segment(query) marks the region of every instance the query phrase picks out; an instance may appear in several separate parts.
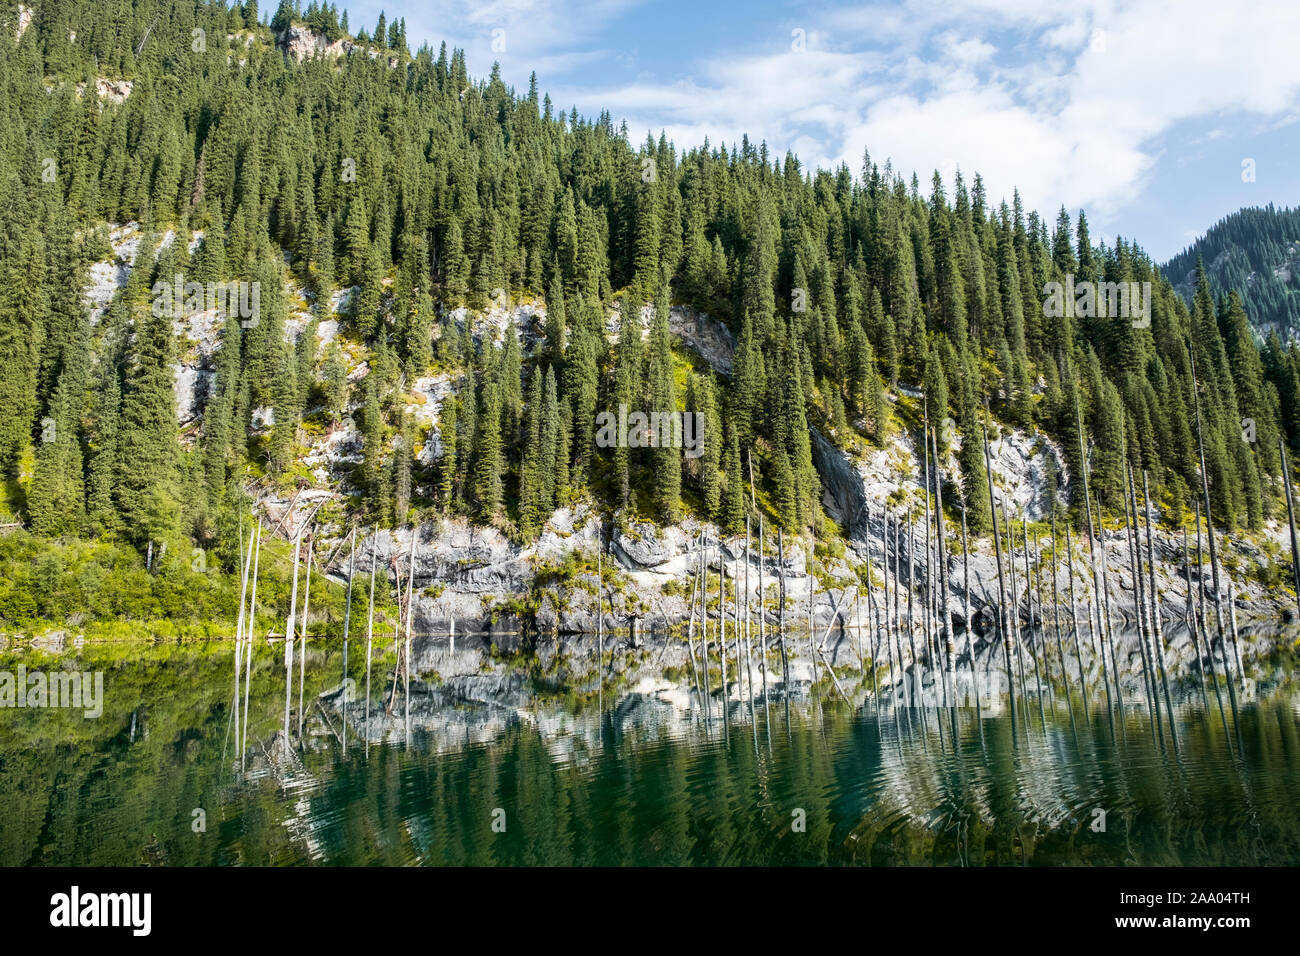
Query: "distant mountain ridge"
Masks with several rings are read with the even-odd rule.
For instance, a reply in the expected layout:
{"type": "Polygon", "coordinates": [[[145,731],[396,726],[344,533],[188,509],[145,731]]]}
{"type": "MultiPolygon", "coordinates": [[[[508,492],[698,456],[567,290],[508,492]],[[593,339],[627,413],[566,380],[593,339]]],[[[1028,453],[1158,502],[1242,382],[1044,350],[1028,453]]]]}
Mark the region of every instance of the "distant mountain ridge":
{"type": "Polygon", "coordinates": [[[1179,293],[1190,303],[1194,292],[1198,259],[1203,260],[1212,285],[1217,289],[1238,291],[1252,325],[1263,337],[1276,330],[1283,338],[1300,338],[1300,208],[1278,208],[1270,204],[1264,207],[1246,207],[1223,218],[1188,248],[1171,259],[1162,269],[1179,293]]]}

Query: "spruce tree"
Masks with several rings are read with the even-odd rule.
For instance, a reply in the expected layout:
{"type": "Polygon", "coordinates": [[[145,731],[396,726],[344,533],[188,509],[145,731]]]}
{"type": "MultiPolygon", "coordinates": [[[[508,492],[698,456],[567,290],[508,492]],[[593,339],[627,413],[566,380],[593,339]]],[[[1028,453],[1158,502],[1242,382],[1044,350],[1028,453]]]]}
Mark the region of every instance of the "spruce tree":
{"type": "Polygon", "coordinates": [[[501,427],[502,410],[501,387],[493,376],[485,376],[480,391],[479,404],[476,416],[477,429],[471,463],[473,474],[473,495],[478,515],[488,521],[499,517],[502,500],[502,450],[501,427]]]}
{"type": "Polygon", "coordinates": [[[736,534],[743,530],[747,493],[743,480],[738,437],[734,431],[730,434],[724,466],[726,481],[723,492],[722,513],[723,530],[729,534],[736,534]]]}
{"type": "Polygon", "coordinates": [[[149,542],[175,544],[180,526],[180,504],[178,486],[177,416],[172,371],[172,316],[145,311],[138,315],[136,332],[130,352],[123,390],[114,477],[114,499],[127,534],[143,551],[149,542]]]}
{"type": "Polygon", "coordinates": [[[524,539],[534,538],[540,528],[545,508],[543,485],[544,458],[542,413],[543,397],[542,375],[540,369],[535,369],[531,377],[527,402],[525,406],[523,424],[524,438],[518,476],[519,530],[524,539]]]}
{"type": "MultiPolygon", "coordinates": [[[[670,333],[668,288],[665,282],[656,297],[651,327],[647,363],[648,405],[652,415],[668,416],[666,420],[675,421],[678,412],[670,333]]],[[[651,454],[654,494],[658,514],[666,522],[674,522],[678,516],[681,481],[681,450],[671,442],[671,436],[657,435],[661,441],[651,454]]]]}

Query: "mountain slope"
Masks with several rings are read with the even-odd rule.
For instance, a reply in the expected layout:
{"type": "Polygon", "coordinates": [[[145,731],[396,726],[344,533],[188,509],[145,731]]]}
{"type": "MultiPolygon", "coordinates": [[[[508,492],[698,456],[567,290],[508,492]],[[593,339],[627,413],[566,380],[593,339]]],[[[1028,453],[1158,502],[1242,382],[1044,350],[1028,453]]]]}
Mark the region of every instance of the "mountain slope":
{"type": "MultiPolygon", "coordinates": [[[[514,547],[533,547],[554,513],[583,507],[606,525],[703,523],[739,535],[750,517],[823,550],[839,547],[832,518],[853,525],[853,508],[832,515],[824,496],[831,450],[861,462],[903,448],[924,449],[922,422],[939,427],[948,528],[988,534],[991,493],[1023,517],[1087,524],[1079,489],[1057,480],[1086,466],[1097,511],[1124,514],[1126,463],[1148,472],[1163,521],[1177,528],[1199,499],[1200,421],[1213,518],[1221,527],[1257,531],[1281,512],[1279,434],[1299,445],[1300,352],[1260,355],[1243,317],[1202,282],[1189,308],[1137,245],[1093,246],[1084,214],[1043,216],[987,194],[981,179],[919,182],[865,156],[861,171],[811,169],[749,141],[680,150],[663,136],[638,141],[611,120],[558,113],[540,91],[470,78],[462,52],[408,48],[402,21],[347,35],[333,8],[281,6],[268,28],[250,7],[132,0],[120,10],[80,1],[38,8],[20,38],[0,45],[0,274],[0,470],[6,480],[0,521],[47,540],[84,536],[128,543],[151,569],[211,551],[206,568],[238,568],[238,529],[255,501],[328,495],[320,522],[396,529],[441,522],[490,526],[514,547]],[[1048,310],[1040,290],[1072,276],[1075,284],[1152,282],[1147,319],[1048,310]],[[704,425],[701,455],[649,442],[600,443],[600,416],[626,409],[645,414],[694,413],[704,425]],[[1015,431],[1059,449],[1030,510],[984,451],[1015,431]],[[239,295],[220,308],[218,283],[238,285],[239,295]],[[1245,417],[1256,422],[1257,442],[1240,440],[1245,417]]],[[[925,454],[910,454],[869,492],[874,513],[926,515],[925,454]]]]}
{"type": "Polygon", "coordinates": [[[1203,261],[1211,283],[1217,290],[1234,291],[1241,297],[1252,326],[1262,335],[1275,331],[1284,339],[1300,336],[1300,208],[1278,208],[1270,206],[1244,208],[1220,220],[1202,237],[1167,263],[1162,270],[1189,304],[1194,293],[1197,261],[1203,261]]]}

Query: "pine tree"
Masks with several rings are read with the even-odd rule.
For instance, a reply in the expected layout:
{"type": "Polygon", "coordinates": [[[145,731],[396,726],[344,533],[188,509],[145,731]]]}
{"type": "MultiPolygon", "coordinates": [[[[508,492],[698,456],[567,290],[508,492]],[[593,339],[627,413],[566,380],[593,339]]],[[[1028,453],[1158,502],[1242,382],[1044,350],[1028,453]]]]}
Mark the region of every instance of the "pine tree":
{"type": "Polygon", "coordinates": [[[722,514],[724,531],[729,534],[736,534],[743,530],[747,494],[742,475],[738,436],[733,430],[730,436],[724,466],[726,477],[726,483],[723,491],[722,514]]]}
{"type": "Polygon", "coordinates": [[[172,320],[169,314],[154,315],[150,310],[139,315],[123,389],[114,478],[114,499],[127,535],[143,550],[148,542],[174,543],[181,527],[178,477],[177,417],[172,375],[172,320]]]}
{"type": "Polygon", "coordinates": [[[275,377],[272,390],[274,416],[268,458],[270,472],[277,476],[283,473],[291,464],[302,406],[301,401],[297,357],[294,350],[282,339],[279,349],[278,373],[275,377]]]}
{"type": "Polygon", "coordinates": [[[543,475],[544,461],[542,413],[543,397],[542,375],[539,369],[535,369],[531,378],[523,425],[524,439],[518,477],[519,529],[525,540],[535,537],[541,525],[544,508],[543,475]]]}
{"type": "Polygon", "coordinates": [[[499,370],[501,393],[501,434],[506,441],[513,442],[519,430],[523,400],[522,387],[522,352],[518,327],[512,313],[505,329],[499,370]]]}
{"type": "MultiPolygon", "coordinates": [[[[650,332],[650,340],[647,358],[647,376],[649,407],[652,415],[665,415],[676,423],[678,412],[670,333],[668,288],[664,282],[656,298],[650,332]]],[[[681,450],[670,442],[662,442],[654,450],[651,457],[655,501],[659,515],[666,522],[672,523],[678,517],[681,482],[681,450]]],[[[659,438],[671,437],[660,434],[659,438]]]]}
{"type": "Polygon", "coordinates": [[[930,424],[935,430],[940,449],[947,448],[948,436],[946,422],[948,411],[948,385],[941,358],[937,348],[931,348],[926,364],[924,382],[924,388],[927,401],[930,424]]]}
{"type": "Polygon", "coordinates": [[[409,523],[408,516],[411,503],[412,483],[412,462],[414,442],[414,429],[409,416],[403,413],[399,426],[399,432],[394,442],[393,454],[394,468],[393,519],[394,527],[401,527],[409,523]]]}
{"type": "Polygon", "coordinates": [[[557,268],[557,274],[552,280],[550,291],[547,298],[546,341],[546,355],[552,365],[559,367],[563,361],[566,341],[566,315],[564,294],[557,268]]]}
{"type": "Polygon", "coordinates": [[[556,507],[559,477],[555,466],[556,458],[562,455],[562,439],[559,406],[554,368],[548,365],[545,373],[539,431],[539,459],[541,470],[539,477],[539,503],[542,516],[549,517],[556,507]]]}
{"type": "Polygon", "coordinates": [[[733,363],[733,388],[731,394],[730,412],[737,431],[738,440],[747,446],[751,443],[759,423],[758,418],[767,388],[768,379],[761,348],[756,340],[754,325],[749,313],[745,313],[733,363]]]}
{"type": "Polygon", "coordinates": [[[605,346],[602,332],[591,330],[590,322],[585,321],[576,326],[564,367],[565,395],[571,401],[573,430],[572,447],[573,466],[570,481],[577,488],[585,487],[589,479],[591,463],[594,450],[594,434],[596,410],[599,399],[599,368],[597,354],[598,348],[603,354],[605,346]]]}
{"type": "Polygon", "coordinates": [[[79,531],[85,518],[81,447],[71,420],[71,396],[65,384],[59,388],[50,416],[46,418],[37,447],[32,480],[28,495],[28,508],[32,530],[41,535],[56,536],[79,531]]]}
{"type": "Polygon", "coordinates": [[[557,508],[564,507],[570,502],[572,494],[570,478],[569,453],[573,439],[572,407],[561,399],[559,407],[559,429],[556,442],[553,469],[555,477],[555,504],[557,508]]]}
{"type": "Polygon", "coordinates": [[[325,409],[329,417],[331,425],[336,425],[341,421],[347,405],[348,384],[347,379],[347,367],[337,339],[332,339],[326,347],[321,373],[321,388],[325,409]]]}
{"type": "Polygon", "coordinates": [[[217,367],[210,398],[204,412],[204,438],[203,451],[209,506],[215,508],[224,493],[230,465],[244,449],[238,439],[242,430],[236,418],[239,393],[242,344],[239,320],[231,313],[225,324],[217,357],[217,367]]]}
{"type": "Polygon", "coordinates": [[[485,375],[480,391],[478,411],[476,415],[477,429],[471,458],[473,473],[473,497],[480,517],[490,520],[499,516],[502,500],[502,486],[501,465],[502,447],[500,423],[502,416],[501,388],[493,376],[485,375]]]}
{"type": "Polygon", "coordinates": [[[438,494],[445,515],[453,512],[455,482],[458,465],[458,420],[459,398],[450,395],[443,403],[438,424],[442,455],[439,460],[438,479],[438,494]]]}
{"type": "Polygon", "coordinates": [[[577,215],[572,187],[566,187],[556,218],[554,229],[557,254],[556,270],[563,289],[571,294],[578,290],[579,272],[579,248],[577,215]]]}
{"type": "MultiPolygon", "coordinates": [[[[613,414],[621,416],[623,410],[636,411],[641,390],[642,372],[642,329],[639,309],[630,293],[622,299],[618,343],[616,351],[613,414]]],[[[631,455],[626,443],[620,441],[614,451],[614,467],[622,507],[627,508],[632,504],[631,476],[631,455]]]]}
{"type": "Polygon", "coordinates": [[[37,407],[36,389],[42,333],[42,321],[47,309],[48,298],[44,285],[45,250],[39,233],[28,224],[10,222],[0,225],[0,310],[0,352],[5,358],[5,373],[0,376],[0,472],[12,475],[25,448],[29,445],[37,407]]]}

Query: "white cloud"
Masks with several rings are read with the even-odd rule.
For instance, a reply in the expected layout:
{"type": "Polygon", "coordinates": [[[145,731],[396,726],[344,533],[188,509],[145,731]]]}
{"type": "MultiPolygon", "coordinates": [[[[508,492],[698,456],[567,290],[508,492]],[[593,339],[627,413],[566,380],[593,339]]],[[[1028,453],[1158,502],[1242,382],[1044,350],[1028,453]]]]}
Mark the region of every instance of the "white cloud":
{"type": "Polygon", "coordinates": [[[978,38],[971,38],[963,39],[955,33],[949,33],[943,39],[946,57],[965,66],[973,66],[990,60],[996,51],[996,47],[978,38]]]}
{"type": "Polygon", "coordinates": [[[1095,0],[1060,9],[1031,0],[914,0],[901,8],[870,7],[803,17],[810,39],[807,53],[723,51],[692,69],[690,81],[568,91],[567,97],[629,116],[632,129],[666,128],[681,148],[699,143],[704,134],[731,142],[746,132],[778,153],[798,145],[805,165],[847,163],[856,170],[865,147],[879,160],[892,156],[895,168],[922,176],[946,162],[983,175],[995,200],[1018,186],[1027,204],[1049,213],[1059,205],[1088,208],[1100,222],[1137,196],[1165,148],[1162,138],[1177,123],[1202,116],[1215,125],[1221,112],[1244,112],[1280,122],[1293,122],[1300,108],[1300,58],[1293,49],[1300,32],[1300,5],[1293,0],[1261,0],[1244,16],[1209,0],[1095,0]]]}

